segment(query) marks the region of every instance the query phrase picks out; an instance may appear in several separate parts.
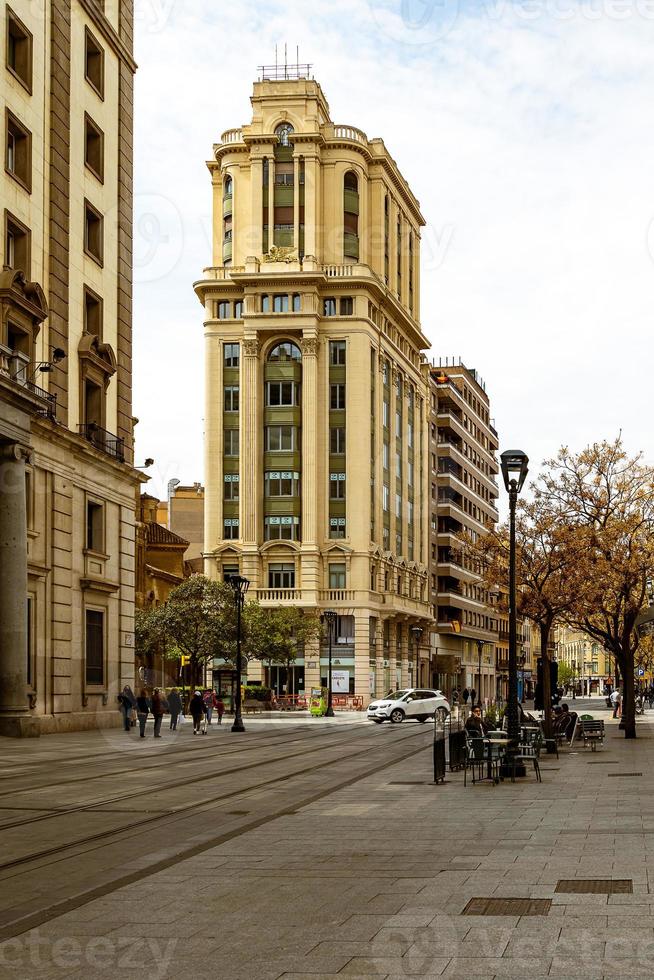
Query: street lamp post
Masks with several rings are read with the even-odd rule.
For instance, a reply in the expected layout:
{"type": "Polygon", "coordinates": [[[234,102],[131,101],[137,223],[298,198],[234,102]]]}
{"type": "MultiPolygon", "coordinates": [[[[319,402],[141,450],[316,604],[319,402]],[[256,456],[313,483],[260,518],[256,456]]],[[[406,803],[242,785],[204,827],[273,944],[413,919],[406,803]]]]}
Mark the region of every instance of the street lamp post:
{"type": "Polygon", "coordinates": [[[485,643],[482,639],[477,639],[478,659],[478,684],[477,705],[481,708],[482,700],[481,696],[482,678],[482,654],[485,643]]]}
{"type": "Polygon", "coordinates": [[[419,656],[420,640],[424,630],[420,626],[415,626],[410,629],[415,639],[416,649],[416,661],[415,680],[414,687],[419,687],[419,656]]]}
{"type": "MultiPolygon", "coordinates": [[[[509,695],[507,709],[508,734],[513,743],[509,748],[510,753],[520,737],[520,724],[518,698],[517,655],[516,577],[516,533],[515,520],[518,495],[524,484],[528,471],[528,458],[524,452],[518,450],[501,453],[501,467],[505,487],[509,495],[510,517],[509,595],[509,695]]],[[[524,775],[526,771],[524,765],[515,767],[516,775],[524,775]]]]}
{"type": "Polygon", "coordinates": [[[241,621],[242,609],[245,602],[245,597],[250,584],[249,580],[239,575],[231,575],[226,577],[227,582],[233,590],[237,614],[237,646],[236,667],[237,681],[234,706],[234,720],[231,730],[233,732],[244,732],[245,729],[242,718],[241,675],[242,671],[241,634],[242,630],[241,621]]]}
{"type": "Polygon", "coordinates": [[[325,717],[334,717],[332,698],[332,646],[333,628],[338,614],[332,610],[326,610],[323,614],[323,618],[327,624],[328,636],[328,702],[325,717]]]}

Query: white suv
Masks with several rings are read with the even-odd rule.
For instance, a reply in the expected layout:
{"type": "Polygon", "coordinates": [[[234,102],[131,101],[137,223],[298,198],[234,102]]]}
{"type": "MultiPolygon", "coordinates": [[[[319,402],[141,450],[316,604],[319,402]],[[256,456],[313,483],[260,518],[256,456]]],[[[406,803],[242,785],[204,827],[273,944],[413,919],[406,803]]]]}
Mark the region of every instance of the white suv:
{"type": "Polygon", "coordinates": [[[406,689],[389,693],[386,697],[370,703],[367,710],[367,718],[381,724],[384,720],[389,720],[394,723],[400,723],[406,719],[414,719],[423,723],[434,718],[437,711],[443,718],[450,714],[450,705],[441,691],[430,689],[406,689]]]}

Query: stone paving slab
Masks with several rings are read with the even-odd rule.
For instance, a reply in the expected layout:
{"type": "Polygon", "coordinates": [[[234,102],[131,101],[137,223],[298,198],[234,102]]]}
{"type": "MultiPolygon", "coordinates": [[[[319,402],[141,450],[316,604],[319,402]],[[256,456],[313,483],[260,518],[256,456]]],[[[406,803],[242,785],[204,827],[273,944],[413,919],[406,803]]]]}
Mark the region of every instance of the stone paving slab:
{"type": "MultiPolygon", "coordinates": [[[[654,841],[645,829],[654,825],[654,789],[649,780],[606,779],[608,767],[589,765],[589,753],[562,751],[556,766],[544,766],[542,785],[530,778],[515,784],[463,786],[461,774],[449,774],[446,786],[423,785],[384,795],[384,807],[371,805],[389,782],[429,780],[430,749],[402,763],[363,778],[292,815],[281,816],[187,860],[178,861],[169,847],[171,865],[42,925],[37,932],[52,959],[37,973],[22,969],[22,976],[57,980],[138,972],[159,955],[162,980],[185,974],[208,955],[213,969],[227,980],[340,977],[532,978],[570,976],[584,980],[653,976],[654,966],[654,841]],[[469,897],[550,898],[553,904],[547,916],[461,916],[469,897]],[[632,878],[633,895],[566,894],[554,892],[559,878],[632,878]],[[63,939],[76,944],[84,963],[53,964],[55,944],[63,939]],[[113,962],[94,966],[88,961],[102,940],[113,962]],[[118,966],[119,942],[134,958],[135,966],[125,971],[118,966]]],[[[624,771],[650,772],[654,763],[654,738],[624,743],[605,712],[591,710],[607,722],[610,757],[624,771]]],[[[0,980],[20,971],[2,972],[4,944],[0,946],[0,980]]],[[[10,952],[26,955],[26,936],[10,952]]],[[[233,809],[251,809],[252,801],[239,799],[233,809]]],[[[654,736],[647,714],[639,729],[654,736]]],[[[103,860],[89,853],[88,862],[103,860]]]]}

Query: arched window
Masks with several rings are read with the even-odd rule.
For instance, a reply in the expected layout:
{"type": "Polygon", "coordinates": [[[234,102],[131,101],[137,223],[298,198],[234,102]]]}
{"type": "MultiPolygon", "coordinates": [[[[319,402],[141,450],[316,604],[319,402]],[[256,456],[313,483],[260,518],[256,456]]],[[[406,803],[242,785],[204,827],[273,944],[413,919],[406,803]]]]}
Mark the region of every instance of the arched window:
{"type": "Polygon", "coordinates": [[[286,122],[279,125],[275,130],[275,134],[278,138],[280,144],[284,146],[289,146],[289,137],[294,131],[294,130],[291,124],[286,122]]]}
{"type": "Polygon", "coordinates": [[[268,357],[268,361],[274,362],[285,361],[301,361],[301,352],[298,346],[292,342],[286,341],[275,345],[270,351],[268,357]]]}
{"type": "Polygon", "coordinates": [[[358,193],[358,179],[356,175],[353,171],[349,171],[345,174],[344,181],[344,186],[346,190],[351,190],[358,193]]]}
{"type": "Polygon", "coordinates": [[[233,190],[233,182],[232,177],[228,175],[224,180],[223,189],[223,197],[228,198],[232,196],[233,190]]]}

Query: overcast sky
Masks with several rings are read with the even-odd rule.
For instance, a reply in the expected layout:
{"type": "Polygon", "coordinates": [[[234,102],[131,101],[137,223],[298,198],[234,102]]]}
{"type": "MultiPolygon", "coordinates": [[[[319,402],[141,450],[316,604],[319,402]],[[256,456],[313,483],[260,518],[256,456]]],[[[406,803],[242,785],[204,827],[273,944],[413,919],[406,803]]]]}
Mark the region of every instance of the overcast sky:
{"type": "Polygon", "coordinates": [[[433,346],[429,356],[460,357],[484,377],[502,447],[525,449],[536,466],[565,442],[576,449],[622,430],[629,449],[642,449],[652,461],[652,326],[654,310],[654,57],[654,0],[312,0],[239,0],[229,5],[207,0],[136,0],[137,24],[134,378],[134,410],[139,419],[136,462],[154,456],[149,492],[164,495],[168,479],[203,480],[203,366],[202,309],[191,287],[210,260],[210,179],[205,163],[223,130],[250,122],[249,99],[258,64],[274,62],[275,44],[300,45],[300,61],[312,63],[330,105],[333,120],[382,137],[417,196],[428,223],[422,239],[422,324],[433,346]]]}

